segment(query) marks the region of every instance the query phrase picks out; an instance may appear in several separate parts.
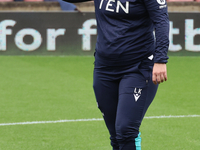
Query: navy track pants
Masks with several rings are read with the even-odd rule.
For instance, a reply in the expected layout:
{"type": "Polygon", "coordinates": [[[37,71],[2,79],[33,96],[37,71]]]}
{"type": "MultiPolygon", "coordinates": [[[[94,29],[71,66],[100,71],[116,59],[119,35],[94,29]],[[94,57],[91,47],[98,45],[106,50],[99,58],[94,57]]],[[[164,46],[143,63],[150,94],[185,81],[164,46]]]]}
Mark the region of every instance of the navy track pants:
{"type": "Polygon", "coordinates": [[[114,150],[141,150],[141,141],[139,135],[139,128],[141,124],[143,118],[156,93],[158,86],[153,84],[151,77],[153,63],[150,62],[150,60],[145,60],[131,66],[123,67],[114,67],[102,66],[95,62],[93,86],[98,106],[103,115],[104,120],[110,134],[111,144],[114,150]]]}

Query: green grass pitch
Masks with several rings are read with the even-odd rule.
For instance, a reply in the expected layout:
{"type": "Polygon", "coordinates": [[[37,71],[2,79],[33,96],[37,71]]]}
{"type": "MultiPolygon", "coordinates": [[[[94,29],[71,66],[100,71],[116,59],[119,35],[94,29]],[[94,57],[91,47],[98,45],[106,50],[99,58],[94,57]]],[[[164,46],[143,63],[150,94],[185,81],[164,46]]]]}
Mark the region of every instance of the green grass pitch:
{"type": "MultiPolygon", "coordinates": [[[[41,124],[13,125],[8,125],[2,126],[3,123],[11,123],[33,121],[48,121],[97,118],[102,118],[101,114],[97,108],[95,98],[92,87],[93,64],[94,58],[90,56],[62,56],[64,57],[55,56],[48,57],[42,56],[1,56],[0,61],[0,150],[111,150],[108,132],[103,121],[70,122],[41,124]]],[[[171,115],[175,116],[182,115],[200,115],[200,57],[170,57],[168,65],[168,81],[161,84],[155,99],[147,112],[146,116],[167,116],[171,115]]],[[[142,139],[142,150],[200,150],[200,117],[186,117],[184,118],[172,118],[144,119],[141,127],[142,139]]]]}

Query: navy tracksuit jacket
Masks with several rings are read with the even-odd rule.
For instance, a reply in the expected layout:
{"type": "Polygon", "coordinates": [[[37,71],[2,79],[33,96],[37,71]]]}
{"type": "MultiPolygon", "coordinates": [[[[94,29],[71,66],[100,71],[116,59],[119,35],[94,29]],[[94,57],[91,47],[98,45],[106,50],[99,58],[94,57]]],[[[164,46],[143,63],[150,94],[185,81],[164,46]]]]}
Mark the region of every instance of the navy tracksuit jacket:
{"type": "MultiPolygon", "coordinates": [[[[169,42],[168,38],[169,34],[169,23],[166,0],[94,0],[98,34],[95,52],[94,84],[94,90],[99,108],[103,115],[105,122],[110,134],[111,144],[114,150],[141,150],[141,140],[139,130],[142,120],[157,91],[157,85],[152,84],[152,68],[154,63],[167,63],[168,58],[167,54],[169,42]],[[155,38],[153,33],[155,29],[155,38]]],[[[70,2],[83,2],[88,0],[64,0],[70,2]]]]}

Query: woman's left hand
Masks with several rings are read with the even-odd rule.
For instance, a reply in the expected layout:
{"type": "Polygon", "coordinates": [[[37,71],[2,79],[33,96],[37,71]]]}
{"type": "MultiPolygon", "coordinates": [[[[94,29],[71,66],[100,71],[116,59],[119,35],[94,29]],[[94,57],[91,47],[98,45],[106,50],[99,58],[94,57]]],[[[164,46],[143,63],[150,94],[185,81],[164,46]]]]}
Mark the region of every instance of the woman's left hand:
{"type": "Polygon", "coordinates": [[[152,76],[152,80],[154,84],[159,84],[165,81],[167,81],[167,68],[165,63],[154,63],[153,71],[152,76]]]}

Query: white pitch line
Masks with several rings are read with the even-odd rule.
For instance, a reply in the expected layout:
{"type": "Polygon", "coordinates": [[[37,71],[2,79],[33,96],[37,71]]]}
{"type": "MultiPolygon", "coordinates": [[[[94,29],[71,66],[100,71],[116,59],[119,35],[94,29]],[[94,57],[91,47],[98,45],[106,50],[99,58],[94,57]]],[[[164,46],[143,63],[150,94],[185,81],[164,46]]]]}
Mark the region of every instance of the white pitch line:
{"type": "Polygon", "coordinates": [[[189,118],[187,117],[191,118],[196,117],[200,117],[200,115],[180,115],[176,116],[171,115],[167,116],[155,116],[143,117],[146,119],[154,119],[167,118],[189,118]]]}
{"type": "MultiPolygon", "coordinates": [[[[19,125],[24,125],[37,124],[41,124],[56,123],[74,122],[78,122],[91,121],[101,121],[104,119],[100,118],[92,118],[90,119],[80,119],[64,120],[48,121],[34,121],[24,122],[8,123],[0,123],[0,126],[4,126],[19,125]]],[[[187,118],[200,117],[200,115],[181,115],[175,116],[171,115],[169,116],[155,116],[143,117],[146,119],[155,119],[170,118],[187,118]]]]}

